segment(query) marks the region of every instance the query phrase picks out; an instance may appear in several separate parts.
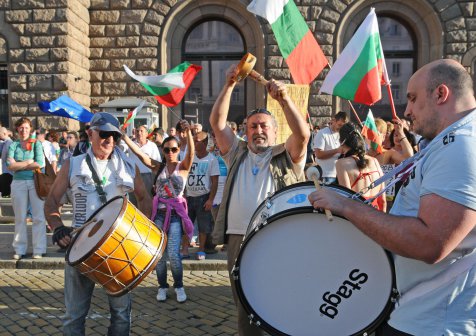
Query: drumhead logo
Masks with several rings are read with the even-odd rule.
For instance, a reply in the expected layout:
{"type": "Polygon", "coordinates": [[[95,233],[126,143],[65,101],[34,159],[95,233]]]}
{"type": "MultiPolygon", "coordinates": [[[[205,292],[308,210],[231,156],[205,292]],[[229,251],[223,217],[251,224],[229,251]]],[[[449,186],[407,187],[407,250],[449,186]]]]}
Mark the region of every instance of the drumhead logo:
{"type": "Polygon", "coordinates": [[[368,275],[358,269],[355,269],[350,272],[348,277],[352,281],[345,280],[335,293],[328,291],[323,294],[322,299],[324,302],[319,309],[321,316],[326,316],[329,318],[333,319],[339,314],[338,307],[343,299],[349,299],[352,295],[354,290],[359,290],[362,288],[359,284],[364,284],[368,279],[368,275]]]}

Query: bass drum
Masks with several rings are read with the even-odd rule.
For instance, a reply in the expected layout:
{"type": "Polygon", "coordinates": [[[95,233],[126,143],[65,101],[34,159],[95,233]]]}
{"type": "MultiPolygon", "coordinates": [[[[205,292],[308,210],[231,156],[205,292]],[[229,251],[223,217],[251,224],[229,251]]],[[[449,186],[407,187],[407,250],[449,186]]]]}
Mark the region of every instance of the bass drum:
{"type": "MultiPolygon", "coordinates": [[[[250,321],[273,335],[323,335],[336,336],[361,335],[372,332],[388,315],[392,306],[392,298],[394,291],[394,279],[393,264],[389,254],[345,219],[337,216],[330,223],[324,214],[316,212],[309,204],[307,196],[316,189],[312,183],[304,182],[285,188],[274,194],[261,204],[252,217],[233,270],[234,280],[240,301],[249,315],[250,321]]],[[[351,198],[354,192],[340,186],[324,186],[351,198]]]]}

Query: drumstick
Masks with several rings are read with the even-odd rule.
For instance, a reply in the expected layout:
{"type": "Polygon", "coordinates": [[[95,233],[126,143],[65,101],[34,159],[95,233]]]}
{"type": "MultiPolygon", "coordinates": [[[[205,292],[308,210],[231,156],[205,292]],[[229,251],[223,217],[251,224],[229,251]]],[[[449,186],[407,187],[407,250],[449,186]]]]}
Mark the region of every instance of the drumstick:
{"type": "MultiPolygon", "coordinates": [[[[319,182],[319,179],[321,175],[317,167],[311,167],[307,169],[306,174],[306,175],[308,179],[313,181],[315,186],[318,191],[322,188],[319,182]]],[[[333,216],[330,210],[326,209],[325,208],[325,213],[328,220],[331,221],[333,220],[333,216]]]]}

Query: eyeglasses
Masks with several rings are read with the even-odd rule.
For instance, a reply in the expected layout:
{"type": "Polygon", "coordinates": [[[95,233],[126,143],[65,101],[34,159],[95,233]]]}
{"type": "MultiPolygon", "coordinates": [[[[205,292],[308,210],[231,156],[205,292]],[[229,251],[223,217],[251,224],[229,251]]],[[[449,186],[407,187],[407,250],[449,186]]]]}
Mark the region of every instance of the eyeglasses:
{"type": "Polygon", "coordinates": [[[178,147],[164,147],[163,149],[164,153],[169,154],[170,152],[175,153],[176,153],[180,150],[179,149],[178,147]]]}
{"type": "Polygon", "coordinates": [[[258,109],[253,110],[249,112],[248,111],[247,117],[249,117],[251,116],[259,113],[269,115],[271,116],[272,115],[271,112],[264,108],[260,108],[258,109]]]}
{"type": "Polygon", "coordinates": [[[116,142],[120,139],[122,135],[116,132],[104,131],[98,131],[99,137],[102,139],[107,139],[112,136],[114,141],[116,141],[116,142]]]}

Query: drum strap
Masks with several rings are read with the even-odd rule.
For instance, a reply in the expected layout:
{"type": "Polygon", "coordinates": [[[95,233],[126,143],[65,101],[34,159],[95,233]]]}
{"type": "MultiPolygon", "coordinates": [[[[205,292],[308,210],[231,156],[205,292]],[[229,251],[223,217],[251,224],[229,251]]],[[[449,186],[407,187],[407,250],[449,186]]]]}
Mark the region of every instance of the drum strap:
{"type": "Polygon", "coordinates": [[[397,306],[402,305],[410,301],[420,297],[434,290],[439,288],[448,283],[454,280],[461,274],[467,271],[476,265],[476,251],[474,251],[470,254],[465,256],[458,259],[449,265],[447,269],[435,277],[430,280],[421,283],[411,289],[402,295],[401,295],[396,304],[397,306]]]}
{"type": "Polygon", "coordinates": [[[103,205],[107,203],[107,195],[103,188],[97,173],[92,164],[90,155],[86,153],[86,161],[90,170],[91,170],[92,176],[93,179],[95,183],[95,187],[98,194],[100,200],[103,205]]]}

